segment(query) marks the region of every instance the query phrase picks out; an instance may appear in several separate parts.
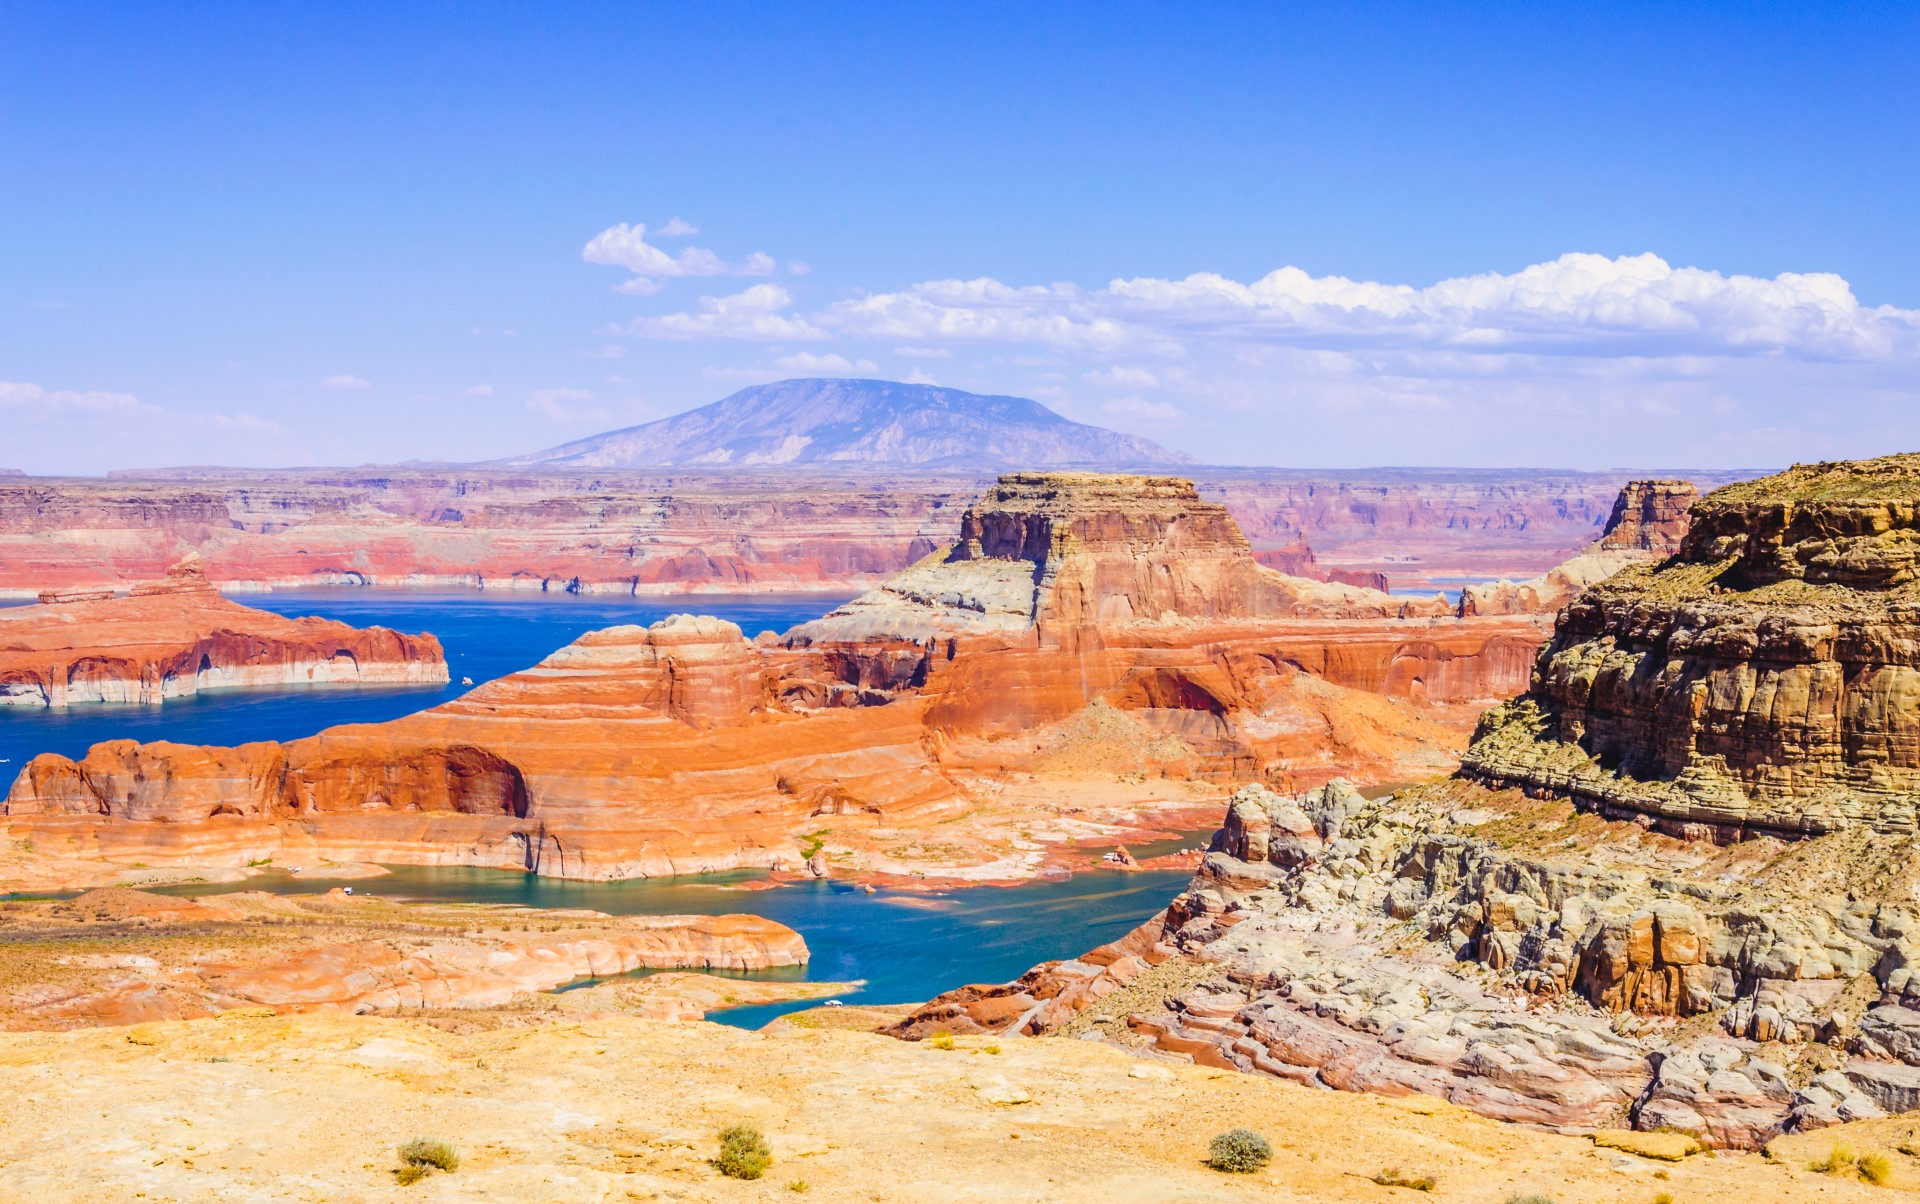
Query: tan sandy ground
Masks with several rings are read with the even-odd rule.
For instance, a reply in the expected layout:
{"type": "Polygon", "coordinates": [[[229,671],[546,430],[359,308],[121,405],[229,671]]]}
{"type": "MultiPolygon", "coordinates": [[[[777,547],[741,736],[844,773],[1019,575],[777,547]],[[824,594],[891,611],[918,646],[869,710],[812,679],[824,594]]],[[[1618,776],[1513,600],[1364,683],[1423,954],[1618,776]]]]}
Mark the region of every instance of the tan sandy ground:
{"type": "MultiPolygon", "coordinates": [[[[859,1033],[801,1028],[777,1035],[621,1018],[456,1036],[414,1021],[337,1015],[268,1016],[232,1012],[222,1018],[108,1030],[0,1035],[0,1198],[9,1201],[767,1201],[794,1198],[873,1201],[1504,1201],[1513,1193],[1542,1192],[1561,1204],[1652,1201],[1663,1190],[1684,1204],[1893,1200],[1905,1194],[1744,1156],[1697,1156],[1672,1166],[1593,1147],[1589,1141],[1504,1127],[1429,1100],[1393,1101],[1138,1059],[1110,1047],[1062,1039],[975,1041],[946,1050],[859,1033]],[[727,1181],[708,1165],[720,1126],[754,1122],[770,1134],[777,1161],[759,1182],[727,1181]],[[1200,1165],[1208,1136],[1239,1124],[1271,1137],[1277,1157],[1266,1173],[1227,1177],[1200,1165]],[[457,1142],[464,1165],[409,1188],[394,1183],[395,1145],[419,1134],[457,1142]],[[1439,1179],[1432,1195],[1375,1186],[1368,1177],[1389,1166],[1439,1179]]],[[[1911,1158],[1896,1156],[1903,1183],[1916,1181],[1911,1158]]]]}

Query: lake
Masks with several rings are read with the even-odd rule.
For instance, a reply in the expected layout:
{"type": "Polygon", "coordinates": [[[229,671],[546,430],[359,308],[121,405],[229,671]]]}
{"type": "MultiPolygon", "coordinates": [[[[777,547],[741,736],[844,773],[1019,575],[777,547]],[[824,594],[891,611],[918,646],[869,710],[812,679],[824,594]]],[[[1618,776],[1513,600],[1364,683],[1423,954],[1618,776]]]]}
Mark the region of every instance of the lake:
{"type": "Polygon", "coordinates": [[[79,758],[97,741],[122,738],[220,745],[304,737],[336,724],[386,721],[427,708],[467,692],[462,676],[478,684],[531,666],[587,631],[618,624],[648,624],[679,611],[712,614],[737,623],[749,639],[764,630],[780,631],[822,615],[845,599],[820,595],[709,595],[679,598],[338,588],[243,595],[236,599],[249,606],[290,616],[316,615],[360,626],[379,625],[407,633],[430,632],[442,640],[452,684],[422,687],[323,685],[270,690],[211,691],[153,706],[91,704],[61,709],[0,708],[0,783],[10,784],[22,764],[42,751],[79,758]]]}
{"type": "MultiPolygon", "coordinates": [[[[355,890],[436,901],[510,903],[534,907],[584,907],[612,914],[755,913],[788,925],[806,937],[814,959],[808,968],[769,971],[754,977],[868,981],[865,990],[842,998],[881,1003],[918,1001],[965,983],[1007,981],[1041,961],[1069,957],[1116,938],[1161,910],[1187,884],[1187,873],[1096,871],[1009,888],[984,887],[933,894],[883,889],[872,895],[850,885],[816,881],[754,892],[737,888],[761,876],[754,872],[608,883],[571,882],[506,871],[445,867],[394,867],[391,876],[354,882],[355,890]]],[[[245,604],[293,616],[315,614],[349,623],[436,634],[445,648],[453,684],[445,687],[304,687],[278,691],[216,691],[152,706],[94,706],[0,713],[0,783],[8,783],[28,758],[45,750],[78,757],[99,740],[124,738],[224,745],[304,737],[337,723],[385,721],[465,693],[462,676],[481,683],[530,666],[587,631],[620,623],[647,624],[675,612],[711,613],[739,624],[749,638],[764,630],[781,631],[831,610],[841,597],[712,595],[672,599],[340,588],[243,596],[245,604]]],[[[188,896],[258,888],[286,894],[319,893],[341,884],[271,872],[235,884],[181,884],[165,891],[188,896]]],[[[733,1009],[712,1014],[715,1021],[755,1028],[779,1014],[820,1001],[733,1009]]],[[[1135,849],[1144,856],[1192,843],[1184,838],[1135,849]]]]}
{"type": "MultiPolygon", "coordinates": [[[[936,893],[883,889],[872,895],[853,885],[820,880],[749,892],[737,887],[764,876],[755,872],[613,882],[575,882],[506,871],[456,867],[394,867],[390,875],[351,883],[356,892],[442,902],[514,904],[544,908],[586,908],[610,914],[756,914],[786,924],[805,936],[813,958],[809,966],[729,976],[754,979],[833,981],[867,980],[863,990],[836,998],[871,1003],[919,1002],[960,985],[1011,980],[1041,961],[1072,957],[1124,934],[1160,911],[1188,884],[1185,871],[1093,871],[1011,887],[979,887],[936,893]]],[[[175,895],[205,895],[247,890],[316,895],[343,884],[269,872],[241,882],[156,888],[175,895]]],[[[821,1005],[821,1000],[730,1009],[709,1015],[714,1021],[755,1029],[783,1012],[821,1005]]]]}

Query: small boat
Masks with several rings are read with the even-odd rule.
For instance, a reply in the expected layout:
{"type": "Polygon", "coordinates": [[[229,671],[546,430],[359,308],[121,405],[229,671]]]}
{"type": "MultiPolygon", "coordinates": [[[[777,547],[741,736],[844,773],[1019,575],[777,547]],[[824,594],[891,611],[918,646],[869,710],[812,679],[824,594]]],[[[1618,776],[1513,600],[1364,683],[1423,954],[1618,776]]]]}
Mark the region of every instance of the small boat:
{"type": "Polygon", "coordinates": [[[468,676],[463,676],[461,679],[461,685],[466,686],[470,686],[474,684],[473,679],[468,676]]]}

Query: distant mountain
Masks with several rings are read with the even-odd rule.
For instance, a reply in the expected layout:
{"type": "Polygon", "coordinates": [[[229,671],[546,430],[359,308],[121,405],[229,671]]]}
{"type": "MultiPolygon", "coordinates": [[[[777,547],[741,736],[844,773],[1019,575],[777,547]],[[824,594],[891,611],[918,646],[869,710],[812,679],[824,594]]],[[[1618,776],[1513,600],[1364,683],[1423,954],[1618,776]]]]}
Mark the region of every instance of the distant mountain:
{"type": "Polygon", "coordinates": [[[722,400],[672,417],[567,443],[535,454],[497,461],[506,466],[625,468],[803,465],[904,466],[988,470],[1073,466],[1104,467],[1181,465],[1193,460],[1147,439],[1070,421],[1033,400],[1008,396],[984,396],[949,388],[875,380],[795,379],[744,389],[722,400]]]}

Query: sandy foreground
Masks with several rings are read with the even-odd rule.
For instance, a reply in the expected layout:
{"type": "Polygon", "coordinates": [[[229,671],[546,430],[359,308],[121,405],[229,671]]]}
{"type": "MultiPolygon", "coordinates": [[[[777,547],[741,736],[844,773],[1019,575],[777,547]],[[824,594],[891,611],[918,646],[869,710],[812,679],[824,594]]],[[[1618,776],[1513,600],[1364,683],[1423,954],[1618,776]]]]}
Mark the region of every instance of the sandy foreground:
{"type": "Polygon", "coordinates": [[[1895,1186],[1880,1189],[1752,1155],[1699,1155],[1671,1165],[1477,1118],[1438,1101],[1350,1095],[1135,1057],[1115,1048],[1069,1039],[962,1039],[951,1049],[820,1027],[765,1033],[619,1017],[454,1035],[413,1019],[233,1012],[211,1019],[70,1032],[0,1034],[0,1201],[764,1201],[796,1198],[875,1201],[1505,1201],[1514,1194],[1542,1193],[1556,1202],[1651,1202],[1664,1190],[1678,1203],[1893,1200],[1920,1186],[1920,1168],[1900,1153],[1895,1186]],[[727,1180],[709,1165],[720,1127],[744,1120],[768,1132],[777,1161],[757,1182],[727,1180]],[[1277,1155],[1267,1172],[1229,1177],[1201,1165],[1208,1137],[1239,1124],[1271,1138],[1277,1155]],[[396,1145],[421,1134],[457,1142],[464,1165],[406,1188],[395,1183],[396,1145]],[[1432,1194],[1376,1186],[1369,1177],[1389,1167],[1438,1179],[1432,1194]]]}

